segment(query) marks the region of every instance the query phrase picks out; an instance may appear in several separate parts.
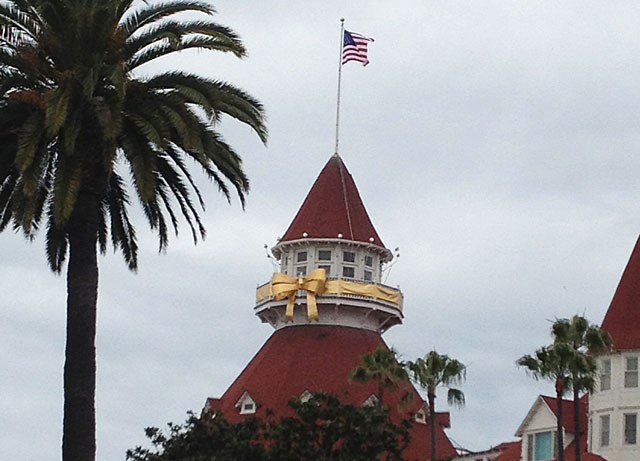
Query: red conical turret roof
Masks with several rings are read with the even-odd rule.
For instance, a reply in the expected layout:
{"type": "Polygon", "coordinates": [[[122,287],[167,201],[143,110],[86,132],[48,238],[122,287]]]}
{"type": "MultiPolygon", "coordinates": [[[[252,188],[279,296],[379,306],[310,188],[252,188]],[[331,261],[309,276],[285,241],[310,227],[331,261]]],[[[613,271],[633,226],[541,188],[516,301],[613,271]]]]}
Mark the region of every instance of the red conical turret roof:
{"type": "Polygon", "coordinates": [[[636,349],[640,348],[640,238],[639,238],[628,262],[602,324],[602,329],[608,332],[611,336],[614,348],[620,350],[636,349]]]}
{"type": "Polygon", "coordinates": [[[368,215],[353,179],[339,155],[335,154],[329,160],[319,175],[290,226],[282,238],[280,242],[302,239],[305,232],[307,238],[327,238],[336,239],[340,233],[344,239],[374,244],[385,248],[368,215]]]}

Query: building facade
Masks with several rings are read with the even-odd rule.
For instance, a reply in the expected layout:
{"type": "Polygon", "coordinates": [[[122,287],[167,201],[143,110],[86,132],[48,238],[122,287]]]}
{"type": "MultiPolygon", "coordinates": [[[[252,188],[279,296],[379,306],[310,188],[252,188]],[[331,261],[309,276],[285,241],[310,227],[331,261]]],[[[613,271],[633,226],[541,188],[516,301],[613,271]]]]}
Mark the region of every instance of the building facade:
{"type": "MultiPolygon", "coordinates": [[[[391,408],[393,419],[409,417],[414,419],[410,444],[403,454],[407,460],[429,460],[431,448],[431,429],[427,419],[428,408],[418,392],[409,384],[395,392],[386,392],[381,396],[376,382],[356,383],[349,380],[352,369],[361,364],[361,355],[372,352],[378,347],[388,348],[381,336],[390,327],[403,323],[403,297],[399,289],[382,284],[383,266],[393,259],[393,254],[383,244],[368,215],[353,179],[341,158],[334,154],[324,167],[289,227],[271,251],[279,264],[279,270],[270,281],[258,287],[254,312],[261,320],[274,328],[274,332],[221,398],[208,398],[204,409],[222,412],[229,421],[234,422],[250,416],[291,416],[293,412],[287,403],[294,397],[307,398],[312,392],[323,391],[335,394],[342,402],[357,405],[368,405],[384,399],[383,403],[391,408]],[[412,394],[412,403],[407,407],[398,406],[406,391],[412,394]]],[[[438,413],[436,424],[437,456],[441,459],[452,459],[457,453],[444,430],[449,427],[449,413],[438,413]]]]}
{"type": "Polygon", "coordinates": [[[599,385],[595,392],[590,396],[589,407],[589,446],[591,451],[600,455],[610,461],[640,461],[640,399],[639,372],[640,350],[640,238],[631,255],[602,324],[602,329],[608,332],[611,336],[613,347],[610,353],[599,355],[598,360],[601,373],[599,385]]]}

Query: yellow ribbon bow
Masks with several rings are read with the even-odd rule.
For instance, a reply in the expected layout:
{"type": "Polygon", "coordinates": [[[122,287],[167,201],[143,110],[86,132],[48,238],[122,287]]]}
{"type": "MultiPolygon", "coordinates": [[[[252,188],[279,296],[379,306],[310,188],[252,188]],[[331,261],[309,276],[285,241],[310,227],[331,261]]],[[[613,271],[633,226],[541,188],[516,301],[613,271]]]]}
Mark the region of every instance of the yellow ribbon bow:
{"type": "Polygon", "coordinates": [[[272,292],[275,300],[289,299],[286,308],[285,323],[293,320],[295,298],[297,290],[305,290],[307,299],[307,315],[309,321],[313,320],[317,321],[319,317],[316,302],[316,295],[322,294],[325,290],[326,274],[324,269],[320,268],[312,271],[307,277],[301,278],[296,278],[280,273],[275,273],[271,285],[272,292]]]}

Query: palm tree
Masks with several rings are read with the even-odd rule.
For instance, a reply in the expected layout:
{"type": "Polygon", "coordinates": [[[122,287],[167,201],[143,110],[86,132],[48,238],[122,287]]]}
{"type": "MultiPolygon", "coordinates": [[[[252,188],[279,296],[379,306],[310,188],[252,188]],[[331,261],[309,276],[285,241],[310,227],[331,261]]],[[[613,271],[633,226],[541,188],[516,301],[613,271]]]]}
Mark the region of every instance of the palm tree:
{"type": "Polygon", "coordinates": [[[581,461],[580,445],[581,431],[580,413],[579,409],[580,393],[593,391],[598,377],[598,370],[596,361],[592,354],[605,351],[611,347],[611,339],[608,333],[602,330],[596,325],[590,325],[587,319],[581,316],[574,315],[571,320],[565,319],[556,320],[552,327],[552,334],[554,338],[554,344],[562,343],[568,344],[574,349],[575,353],[569,366],[573,395],[573,413],[575,433],[575,461],[581,461]]]}
{"type": "Polygon", "coordinates": [[[534,355],[526,355],[517,360],[516,364],[523,367],[536,379],[548,379],[555,383],[557,409],[557,449],[559,461],[564,461],[564,443],[562,422],[563,412],[563,397],[567,390],[572,384],[571,380],[570,363],[574,359],[575,353],[572,347],[564,343],[559,343],[552,346],[542,347],[536,351],[534,355]]]}
{"type": "Polygon", "coordinates": [[[264,142],[266,138],[263,109],[257,100],[230,84],[181,71],[160,72],[142,77],[144,66],[179,51],[192,49],[228,52],[242,58],[246,52],[238,36],[230,29],[213,21],[214,8],[204,0],[165,0],[154,2],[127,0],[0,0],[0,232],[10,225],[32,239],[41,228],[46,227],[46,251],[50,268],[59,274],[68,256],[67,279],[67,329],[64,374],[63,460],[95,460],[95,343],[98,278],[97,249],[105,253],[109,236],[114,249],[120,251],[131,271],[137,268],[137,239],[128,214],[128,175],[151,228],[158,233],[160,251],[167,247],[169,230],[178,231],[177,213],[183,215],[195,240],[206,235],[194,199],[204,208],[204,201],[188,170],[187,159],[196,163],[229,200],[232,187],[243,205],[248,183],[240,158],[214,128],[222,116],[228,115],[251,127],[264,142]]]}
{"type": "Polygon", "coordinates": [[[431,437],[431,460],[436,461],[436,416],[435,405],[436,391],[439,386],[443,386],[448,388],[447,400],[450,405],[455,405],[461,408],[465,403],[465,398],[464,394],[461,390],[451,387],[460,383],[466,379],[466,367],[460,362],[445,355],[440,355],[434,350],[428,353],[424,358],[420,358],[413,362],[408,362],[407,367],[411,375],[413,381],[426,390],[427,394],[430,415],[431,437]]]}
{"type": "MultiPolygon", "coordinates": [[[[357,382],[365,382],[371,380],[376,381],[378,385],[378,396],[380,405],[383,405],[384,394],[385,390],[393,392],[397,391],[403,383],[407,383],[409,379],[406,371],[404,365],[398,362],[395,351],[379,345],[372,353],[364,354],[361,357],[361,364],[353,369],[350,376],[350,380],[357,382]]],[[[411,394],[407,394],[402,399],[404,402],[411,394]]]]}

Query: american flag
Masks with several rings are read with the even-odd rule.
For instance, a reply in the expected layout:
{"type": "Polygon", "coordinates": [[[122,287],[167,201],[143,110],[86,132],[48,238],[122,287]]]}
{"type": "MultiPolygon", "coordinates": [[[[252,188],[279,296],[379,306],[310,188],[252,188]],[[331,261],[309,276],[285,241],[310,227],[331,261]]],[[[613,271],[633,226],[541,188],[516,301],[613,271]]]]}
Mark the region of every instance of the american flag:
{"type": "Polygon", "coordinates": [[[343,65],[350,61],[354,61],[361,62],[365,67],[369,62],[367,55],[367,48],[368,42],[374,42],[373,38],[366,37],[362,35],[344,30],[343,44],[342,61],[343,65]]]}

